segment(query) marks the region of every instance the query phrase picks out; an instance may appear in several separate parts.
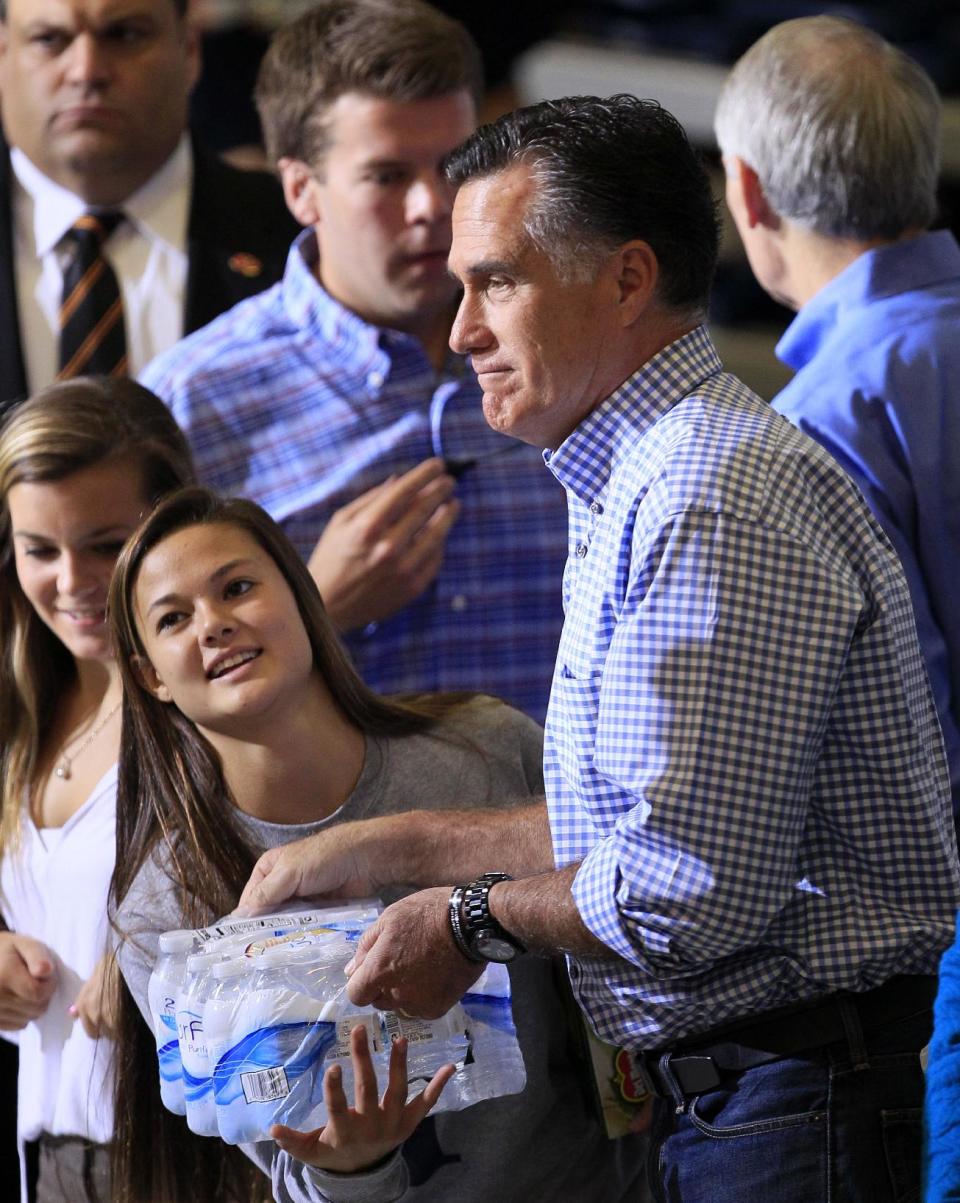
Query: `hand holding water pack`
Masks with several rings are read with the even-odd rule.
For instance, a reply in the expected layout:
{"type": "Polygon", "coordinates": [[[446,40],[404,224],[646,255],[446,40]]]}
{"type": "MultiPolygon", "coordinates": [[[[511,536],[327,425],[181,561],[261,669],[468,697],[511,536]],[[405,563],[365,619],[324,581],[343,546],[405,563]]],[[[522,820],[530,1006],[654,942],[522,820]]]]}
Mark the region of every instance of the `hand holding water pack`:
{"type": "Polygon", "coordinates": [[[274,1123],[309,1131],[327,1122],[322,1076],[331,1065],[339,1064],[345,1095],[353,1101],[353,1069],[350,1057],[350,1031],[362,1023],[381,1092],[386,1086],[392,1042],[400,1035],[408,1041],[408,1096],[418,1093],[440,1067],[451,1062],[457,1068],[434,1110],[459,1110],[483,1099],[522,1090],[526,1078],[511,1014],[509,978],[503,966],[491,965],[466,997],[438,1020],[426,1021],[352,1004],[347,997],[344,965],[352,958],[359,934],[377,915],[369,906],[350,915],[342,908],[333,922],[309,928],[289,916],[291,931],[276,936],[269,927],[206,937],[203,957],[192,957],[191,972],[180,991],[187,1120],[195,1132],[212,1135],[214,1115],[218,1132],[229,1144],[267,1139],[274,1123]]]}

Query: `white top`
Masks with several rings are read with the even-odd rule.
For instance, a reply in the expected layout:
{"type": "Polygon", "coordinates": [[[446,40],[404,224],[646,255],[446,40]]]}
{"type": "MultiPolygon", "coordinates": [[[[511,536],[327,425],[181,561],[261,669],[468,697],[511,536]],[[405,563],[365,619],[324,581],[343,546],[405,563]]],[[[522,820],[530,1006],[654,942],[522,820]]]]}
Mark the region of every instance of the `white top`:
{"type": "Polygon", "coordinates": [[[18,1143],[36,1139],[41,1131],[54,1135],[79,1135],[101,1144],[111,1139],[113,1128],[109,1074],[110,1043],[90,1039],[68,1010],[108,945],[107,894],[115,857],[115,812],[117,765],[111,767],[85,802],[61,828],[37,828],[25,813],[20,848],[0,862],[0,886],[3,916],[9,928],[45,943],[54,955],[59,983],[45,1014],[14,1035],[19,1046],[18,1111],[18,1143]]]}
{"type": "MultiPolygon", "coordinates": [[[[160,352],[172,346],[182,337],[188,265],[187,242],[193,163],[189,139],[185,134],[172,155],[158,172],[121,206],[128,220],[121,222],[105,243],[105,254],[117,274],[122,292],[130,374],[135,376],[160,352]]],[[[58,368],[59,311],[68,248],[62,240],[77,218],[89,208],[83,200],[46,177],[20,149],[10,151],[14,176],[13,203],[15,276],[25,368],[30,393],[54,381],[58,368]]]]}

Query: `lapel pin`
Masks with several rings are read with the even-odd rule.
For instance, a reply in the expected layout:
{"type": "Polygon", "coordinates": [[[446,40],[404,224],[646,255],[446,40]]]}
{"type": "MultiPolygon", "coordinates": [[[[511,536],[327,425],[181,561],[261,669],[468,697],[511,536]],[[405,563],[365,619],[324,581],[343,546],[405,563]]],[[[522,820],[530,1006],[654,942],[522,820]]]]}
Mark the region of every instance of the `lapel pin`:
{"type": "Polygon", "coordinates": [[[254,255],[248,252],[235,252],[228,260],[228,267],[233,271],[249,279],[255,278],[261,274],[263,269],[262,261],[254,255]]]}

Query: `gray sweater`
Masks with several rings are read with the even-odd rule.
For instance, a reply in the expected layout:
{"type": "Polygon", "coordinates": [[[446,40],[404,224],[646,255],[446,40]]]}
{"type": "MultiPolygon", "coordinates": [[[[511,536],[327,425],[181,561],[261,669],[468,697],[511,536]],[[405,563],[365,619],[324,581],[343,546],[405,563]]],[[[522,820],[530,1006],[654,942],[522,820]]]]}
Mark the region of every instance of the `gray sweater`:
{"type": "MultiPolygon", "coordinates": [[[[244,1149],[271,1178],[277,1203],[408,1203],[553,1203],[614,1203],[641,1198],[644,1144],[639,1137],[608,1141],[589,1100],[592,1086],[569,1026],[578,1022],[561,962],[527,956],[510,968],[514,1017],[528,1078],[524,1092],[427,1118],[397,1154],[372,1172],[344,1175],[315,1170],[290,1157],[269,1140],[244,1149]]],[[[264,849],[301,838],[336,823],[414,809],[452,809],[524,801],[542,792],[541,728],[521,713],[483,699],[458,710],[431,733],[384,739],[368,738],[364,769],[352,795],[334,814],[314,824],[280,825],[241,816],[251,841],[264,849]]],[[[148,1017],[147,984],[160,932],[181,926],[180,906],[159,858],[144,866],[119,910],[119,925],[131,937],[119,952],[122,972],[141,1011],[148,1017]]]]}

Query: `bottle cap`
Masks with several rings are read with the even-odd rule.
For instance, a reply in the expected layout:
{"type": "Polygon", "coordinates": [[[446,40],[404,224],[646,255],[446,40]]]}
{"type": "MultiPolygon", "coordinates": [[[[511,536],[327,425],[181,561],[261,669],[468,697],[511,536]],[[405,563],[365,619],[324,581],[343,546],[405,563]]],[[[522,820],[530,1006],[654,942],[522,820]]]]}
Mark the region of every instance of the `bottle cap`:
{"type": "Polygon", "coordinates": [[[243,956],[215,963],[212,968],[212,974],[219,981],[244,974],[251,970],[251,962],[243,956]]]}
{"type": "Polygon", "coordinates": [[[202,951],[188,955],[186,963],[186,970],[188,974],[195,974],[217,963],[222,960],[224,954],[218,951],[202,951]]]}
{"type": "Polygon", "coordinates": [[[177,929],[163,933],[159,937],[159,952],[164,954],[190,953],[196,946],[197,940],[195,934],[192,930],[177,929]]]}

